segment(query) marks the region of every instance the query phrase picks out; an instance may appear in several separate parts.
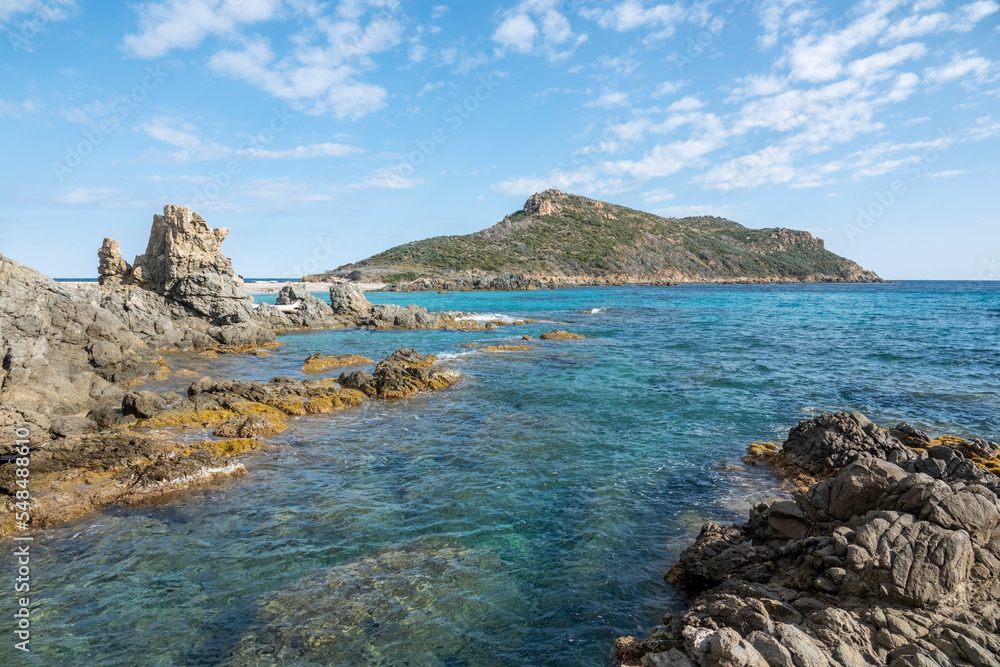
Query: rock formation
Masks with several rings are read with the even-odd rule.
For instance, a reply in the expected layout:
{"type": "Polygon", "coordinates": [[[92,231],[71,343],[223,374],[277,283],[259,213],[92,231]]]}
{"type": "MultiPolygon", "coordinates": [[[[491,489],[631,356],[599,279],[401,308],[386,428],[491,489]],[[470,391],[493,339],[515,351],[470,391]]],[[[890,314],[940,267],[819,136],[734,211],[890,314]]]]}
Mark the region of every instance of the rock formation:
{"type": "Polygon", "coordinates": [[[156,349],[180,348],[184,349],[210,347],[218,344],[240,346],[263,344],[273,340],[273,331],[256,316],[254,300],[243,290],[243,281],[234,271],[230,259],[222,254],[221,245],[229,231],[223,228],[212,229],[203,218],[189,209],[167,204],[162,215],[155,215],[145,254],[137,256],[131,270],[121,258],[117,241],[107,238],[99,252],[101,290],[81,290],[81,296],[114,314],[156,349]]]}
{"type": "Polygon", "coordinates": [[[105,238],[102,247],[98,250],[99,264],[98,268],[99,274],[99,284],[112,286],[120,284],[131,272],[133,268],[121,257],[119,241],[109,238],[105,238]]]}
{"type": "MultiPolygon", "coordinates": [[[[789,469],[824,478],[794,492],[793,499],[758,504],[742,527],[705,524],[695,544],[684,551],[666,579],[693,598],[688,610],[669,614],[647,640],[618,639],[615,656],[622,665],[738,665],[940,667],[957,665],[998,666],[1000,651],[1000,478],[988,471],[986,461],[966,459],[957,438],[936,445],[925,436],[911,441],[924,445],[912,450],[859,413],[838,413],[799,423],[775,457],[789,469]]],[[[996,452],[996,445],[975,441],[974,451],[996,452]]]]}

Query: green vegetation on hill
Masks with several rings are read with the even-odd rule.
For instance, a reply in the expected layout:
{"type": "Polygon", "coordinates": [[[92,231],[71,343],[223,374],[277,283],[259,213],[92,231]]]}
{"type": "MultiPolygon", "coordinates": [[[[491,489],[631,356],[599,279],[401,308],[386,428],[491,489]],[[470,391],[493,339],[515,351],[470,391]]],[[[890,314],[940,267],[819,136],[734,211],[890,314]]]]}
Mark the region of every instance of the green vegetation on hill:
{"type": "Polygon", "coordinates": [[[878,281],[878,276],[825,249],[822,241],[805,232],[783,229],[749,229],[733,221],[717,217],[666,218],[624,207],[550,190],[531,196],[523,208],[492,227],[470,235],[435,237],[398,246],[363,260],[342,266],[327,275],[346,275],[353,270],[392,282],[426,276],[438,278],[469,270],[544,276],[653,278],[698,281],[742,280],[878,281]]]}

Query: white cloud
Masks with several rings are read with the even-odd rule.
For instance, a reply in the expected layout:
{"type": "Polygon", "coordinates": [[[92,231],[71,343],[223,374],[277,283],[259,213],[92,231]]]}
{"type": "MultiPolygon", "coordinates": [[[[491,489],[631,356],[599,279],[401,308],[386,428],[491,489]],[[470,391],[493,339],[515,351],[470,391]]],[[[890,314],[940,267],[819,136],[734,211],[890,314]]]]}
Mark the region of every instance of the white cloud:
{"type": "Polygon", "coordinates": [[[432,8],[431,17],[433,19],[441,18],[443,16],[449,11],[449,7],[445,5],[437,5],[432,8]]]}
{"type": "Polygon", "coordinates": [[[147,135],[152,138],[186,150],[196,150],[202,147],[202,141],[193,133],[197,128],[189,123],[170,118],[158,117],[139,125],[147,135]]]}
{"type": "Polygon", "coordinates": [[[511,52],[525,55],[539,53],[554,62],[562,61],[588,38],[585,34],[578,35],[574,33],[566,16],[559,11],[560,0],[522,0],[518,5],[501,13],[500,23],[490,38],[497,43],[496,54],[499,58],[511,52]]]}
{"type": "MultiPolygon", "coordinates": [[[[358,68],[344,62],[347,57],[347,45],[335,41],[327,50],[321,47],[298,47],[293,58],[277,59],[266,41],[259,39],[247,42],[242,51],[224,50],[213,55],[209,62],[210,68],[219,74],[246,81],[283,100],[306,105],[308,113],[315,115],[328,113],[338,118],[356,119],[383,107],[388,93],[383,87],[358,81],[358,68]]],[[[396,41],[376,28],[376,34],[382,34],[380,44],[368,44],[368,48],[385,49],[396,41]]]]}
{"type": "Polygon", "coordinates": [[[852,50],[873,40],[884,32],[891,23],[886,15],[899,4],[900,0],[885,0],[864,6],[871,10],[861,15],[843,29],[822,34],[813,33],[795,40],[787,55],[790,63],[793,78],[811,82],[820,82],[832,80],[841,73],[843,68],[842,62],[852,50]]]}
{"type": "Polygon", "coordinates": [[[256,179],[248,183],[245,195],[256,199],[283,204],[294,202],[301,203],[306,203],[331,200],[335,197],[331,191],[317,191],[305,183],[296,182],[286,177],[271,179],[256,179]]]}
{"type": "Polygon", "coordinates": [[[422,97],[428,94],[445,86],[447,84],[443,81],[436,82],[428,82],[423,85],[416,93],[418,97],[422,97]]]}
{"type": "Polygon", "coordinates": [[[704,107],[704,103],[695,96],[685,96],[685,97],[671,104],[668,108],[669,111],[678,112],[686,112],[698,110],[704,107]]]}
{"type": "Polygon", "coordinates": [[[671,95],[677,92],[689,82],[681,80],[683,81],[666,81],[659,84],[652,94],[653,98],[661,97],[671,95]]]}
{"type": "Polygon", "coordinates": [[[364,149],[348,144],[327,142],[298,146],[288,149],[276,149],[244,145],[234,148],[214,142],[204,142],[197,134],[197,129],[193,124],[179,119],[167,117],[155,117],[148,122],[140,124],[140,128],[151,138],[181,149],[168,156],[175,162],[236,158],[241,159],[299,159],[323,157],[331,157],[338,158],[363,153],[364,149]]]}
{"type": "Polygon", "coordinates": [[[212,181],[211,177],[199,175],[192,175],[183,174],[179,175],[167,176],[157,175],[153,175],[142,177],[142,180],[153,182],[162,182],[166,183],[177,182],[197,184],[207,183],[212,181]]]}
{"type": "Polygon", "coordinates": [[[124,190],[113,188],[98,188],[78,187],[58,197],[56,202],[72,205],[96,206],[100,208],[115,208],[147,209],[155,207],[155,203],[139,201],[129,198],[124,190]]]}
{"type": "Polygon", "coordinates": [[[343,188],[349,190],[370,189],[410,189],[423,183],[424,180],[407,175],[412,169],[408,163],[403,163],[399,165],[380,168],[374,172],[366,179],[348,185],[343,188]]]}
{"type": "Polygon", "coordinates": [[[884,51],[861,59],[854,60],[847,65],[847,70],[850,76],[868,79],[885,77],[889,75],[888,70],[908,60],[921,58],[928,52],[923,43],[914,42],[898,46],[888,51],[884,51]]]}
{"type": "Polygon", "coordinates": [[[944,83],[963,78],[971,74],[979,81],[987,79],[993,67],[991,61],[977,55],[975,50],[962,55],[957,55],[948,63],[943,66],[925,69],[924,75],[927,80],[934,83],[944,83]]]}
{"type": "MultiPolygon", "coordinates": [[[[16,19],[23,24],[27,24],[36,31],[42,30],[46,24],[65,20],[69,15],[69,11],[77,6],[75,0],[0,0],[0,25],[7,23],[13,23],[12,19],[16,19]]],[[[12,37],[22,34],[22,31],[12,31],[12,37]]]]}
{"type": "Polygon", "coordinates": [[[641,195],[646,202],[651,203],[660,203],[666,201],[673,200],[676,196],[671,192],[664,188],[657,188],[641,193],[641,195]]]}
{"type": "Polygon", "coordinates": [[[523,54],[531,53],[534,46],[534,41],[539,31],[533,20],[526,14],[520,13],[506,17],[493,34],[492,39],[504,48],[523,54]]]}
{"type": "Polygon", "coordinates": [[[798,35],[807,21],[813,17],[813,10],[805,0],[765,0],[759,4],[759,18],[760,24],[764,29],[764,34],[758,37],[758,44],[763,49],[770,49],[778,43],[780,37],[788,34],[798,35]]]}
{"type": "Polygon", "coordinates": [[[655,28],[665,31],[672,32],[674,26],[684,20],[686,13],[684,8],[680,3],[668,4],[660,4],[647,8],[638,0],[624,0],[608,10],[593,9],[583,11],[584,16],[596,20],[600,26],[622,32],[633,30],[639,28],[655,28]]]}
{"type": "Polygon", "coordinates": [[[961,175],[968,173],[966,170],[962,170],[947,170],[939,172],[929,173],[927,175],[928,177],[941,178],[949,178],[961,175]]]}
{"type": "Polygon", "coordinates": [[[616,91],[606,91],[599,97],[584,104],[585,107],[595,107],[610,108],[624,106],[628,106],[628,93],[616,91]]]}
{"type": "Polygon", "coordinates": [[[546,176],[519,177],[502,181],[492,186],[497,192],[510,196],[526,196],[552,188],[565,191],[582,192],[593,194],[617,194],[629,190],[630,186],[625,185],[621,179],[610,179],[600,177],[594,169],[588,167],[572,172],[568,172],[561,170],[555,170],[546,176]]]}
{"type": "Polygon", "coordinates": [[[161,57],[174,48],[188,49],[195,48],[209,35],[226,35],[234,33],[242,26],[268,20],[274,17],[280,9],[280,0],[240,0],[236,2],[229,0],[164,0],[138,5],[136,9],[139,14],[139,32],[125,36],[121,47],[131,55],[143,58],[161,57]]]}
{"type": "Polygon", "coordinates": [[[33,100],[27,99],[20,102],[9,103],[0,98],[0,117],[20,117],[24,114],[34,112],[36,106],[33,100]]]}
{"type": "Polygon", "coordinates": [[[960,7],[952,13],[942,11],[926,14],[919,12],[923,8],[918,5],[912,15],[894,21],[880,39],[880,43],[888,43],[946,31],[967,32],[971,31],[979,21],[1000,10],[1000,6],[993,0],[981,0],[960,7]]]}

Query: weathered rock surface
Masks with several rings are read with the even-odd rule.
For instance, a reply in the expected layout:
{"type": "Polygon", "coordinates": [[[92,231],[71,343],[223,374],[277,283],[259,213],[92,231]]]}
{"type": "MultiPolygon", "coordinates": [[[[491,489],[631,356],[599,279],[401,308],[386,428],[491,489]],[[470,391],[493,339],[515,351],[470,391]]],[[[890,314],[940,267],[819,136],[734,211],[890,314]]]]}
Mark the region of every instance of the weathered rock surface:
{"type": "Polygon", "coordinates": [[[119,241],[109,238],[105,238],[102,247],[98,250],[99,264],[99,285],[116,285],[121,283],[131,271],[132,267],[121,257],[119,241]]]}
{"type": "Polygon", "coordinates": [[[621,638],[616,645],[616,659],[623,665],[693,664],[700,665],[786,665],[790,667],[875,665],[906,666],[1000,665],[1000,479],[987,469],[987,459],[968,459],[960,450],[967,447],[978,456],[996,452],[993,443],[950,439],[952,447],[910,431],[912,451],[858,413],[838,413],[799,423],[776,456],[823,479],[795,492],[792,499],[758,504],[744,526],[705,525],[694,545],[685,550],[667,574],[668,580],[693,598],[688,610],[667,615],[648,639],[621,638]]]}
{"type": "Polygon", "coordinates": [[[350,283],[330,285],[330,298],[332,310],[335,315],[351,317],[363,315],[369,311],[372,305],[363,292],[358,286],[350,283]]]}
{"type": "Polygon", "coordinates": [[[401,398],[414,395],[421,391],[441,389],[452,385],[460,379],[460,374],[454,371],[431,368],[438,358],[434,355],[422,355],[414,350],[404,348],[397,351],[378,364],[373,374],[363,370],[342,374],[339,379],[341,386],[360,391],[367,396],[383,398],[401,398]]]}
{"type": "MultiPolygon", "coordinates": [[[[38,424],[37,418],[26,417],[24,412],[54,415],[84,412],[99,401],[119,400],[125,392],[113,383],[136,379],[155,371],[155,356],[144,342],[110,313],[98,307],[79,302],[69,291],[51,279],[32,269],[0,255],[0,405],[0,413],[8,413],[4,421],[12,420],[14,410],[24,418],[38,424]]],[[[6,431],[0,444],[9,445],[10,431],[6,431]]]]}

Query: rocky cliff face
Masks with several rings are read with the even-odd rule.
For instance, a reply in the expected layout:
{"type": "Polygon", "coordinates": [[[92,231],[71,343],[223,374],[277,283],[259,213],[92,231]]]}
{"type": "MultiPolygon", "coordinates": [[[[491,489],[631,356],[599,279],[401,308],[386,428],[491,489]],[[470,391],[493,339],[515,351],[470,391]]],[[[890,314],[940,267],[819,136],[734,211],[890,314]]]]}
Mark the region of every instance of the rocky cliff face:
{"type": "Polygon", "coordinates": [[[705,525],[695,544],[683,552],[666,579],[694,598],[686,611],[669,614],[648,640],[619,639],[615,654],[624,665],[830,666],[949,667],[953,665],[997,666],[1000,653],[1000,479],[990,471],[1000,450],[994,443],[910,435],[902,428],[888,434],[859,413],[838,413],[803,422],[791,431],[781,450],[771,455],[784,474],[817,475],[824,478],[794,492],[792,499],[757,505],[744,526],[705,525]]]}

